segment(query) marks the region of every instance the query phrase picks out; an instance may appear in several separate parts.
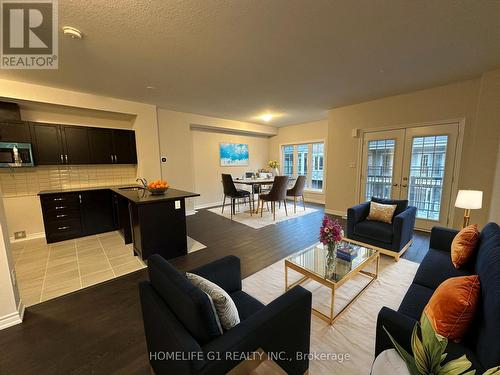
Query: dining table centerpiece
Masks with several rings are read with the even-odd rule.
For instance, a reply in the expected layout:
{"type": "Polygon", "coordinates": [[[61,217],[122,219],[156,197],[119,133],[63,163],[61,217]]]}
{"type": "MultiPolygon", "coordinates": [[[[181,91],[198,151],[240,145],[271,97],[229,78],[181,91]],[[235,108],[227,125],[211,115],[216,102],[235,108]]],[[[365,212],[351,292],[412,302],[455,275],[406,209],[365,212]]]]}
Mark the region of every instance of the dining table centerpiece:
{"type": "Polygon", "coordinates": [[[268,166],[272,169],[272,172],[274,176],[278,176],[279,174],[279,169],[278,169],[280,165],[278,161],[276,160],[271,160],[268,162],[268,166]]]}

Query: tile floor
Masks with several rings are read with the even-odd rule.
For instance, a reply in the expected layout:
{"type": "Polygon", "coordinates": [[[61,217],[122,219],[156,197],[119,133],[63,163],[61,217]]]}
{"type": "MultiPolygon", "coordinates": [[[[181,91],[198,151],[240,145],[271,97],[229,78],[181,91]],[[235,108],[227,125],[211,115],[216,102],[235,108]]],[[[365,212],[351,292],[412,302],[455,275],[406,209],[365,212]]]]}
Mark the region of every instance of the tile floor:
{"type": "Polygon", "coordinates": [[[12,243],[11,247],[20,297],[27,307],[119,276],[147,267],[141,260],[133,255],[132,245],[124,245],[122,237],[116,232],[109,232],[100,235],[90,236],[47,245],[44,238],[12,243]]]}

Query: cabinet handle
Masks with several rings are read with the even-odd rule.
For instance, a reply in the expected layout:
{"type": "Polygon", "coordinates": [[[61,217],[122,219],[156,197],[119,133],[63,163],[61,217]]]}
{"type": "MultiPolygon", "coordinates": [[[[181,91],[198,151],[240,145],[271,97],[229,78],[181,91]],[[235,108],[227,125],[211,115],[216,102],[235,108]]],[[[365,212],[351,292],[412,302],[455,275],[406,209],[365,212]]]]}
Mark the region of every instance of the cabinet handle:
{"type": "Polygon", "coordinates": [[[403,188],[406,188],[408,186],[406,185],[402,185],[403,188]]]}
{"type": "Polygon", "coordinates": [[[56,210],[60,210],[65,208],[65,206],[56,206],[55,208],[56,210]]]}
{"type": "Polygon", "coordinates": [[[56,229],[61,230],[66,230],[70,228],[69,226],[61,226],[63,227],[59,227],[56,229]]]}
{"type": "Polygon", "coordinates": [[[116,154],[114,155],[115,163],[117,163],[117,155],[116,154]]]}
{"type": "Polygon", "coordinates": [[[61,163],[64,163],[64,158],[63,154],[60,154],[61,163]]]}
{"type": "Polygon", "coordinates": [[[67,165],[68,163],[68,156],[66,153],[65,157],[65,161],[67,165]]]}
{"type": "Polygon", "coordinates": [[[63,198],[54,198],[53,201],[62,201],[65,199],[63,198]]]}
{"type": "Polygon", "coordinates": [[[399,185],[396,183],[394,183],[393,186],[396,187],[399,185]]]}
{"type": "Polygon", "coordinates": [[[78,194],[79,199],[79,203],[82,204],[82,195],[80,194],[78,194]]]}
{"type": "Polygon", "coordinates": [[[56,215],[57,218],[62,218],[68,216],[65,214],[59,214],[61,215],[56,215]]]}

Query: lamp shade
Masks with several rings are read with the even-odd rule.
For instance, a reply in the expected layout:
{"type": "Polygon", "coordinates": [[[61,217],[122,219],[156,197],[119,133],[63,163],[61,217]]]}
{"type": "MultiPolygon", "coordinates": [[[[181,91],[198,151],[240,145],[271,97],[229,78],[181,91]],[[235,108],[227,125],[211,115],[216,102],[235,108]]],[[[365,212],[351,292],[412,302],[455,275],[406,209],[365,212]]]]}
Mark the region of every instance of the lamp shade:
{"type": "Polygon", "coordinates": [[[459,190],[455,203],[455,207],[466,209],[478,209],[482,208],[482,202],[483,192],[475,190],[459,190]]]}

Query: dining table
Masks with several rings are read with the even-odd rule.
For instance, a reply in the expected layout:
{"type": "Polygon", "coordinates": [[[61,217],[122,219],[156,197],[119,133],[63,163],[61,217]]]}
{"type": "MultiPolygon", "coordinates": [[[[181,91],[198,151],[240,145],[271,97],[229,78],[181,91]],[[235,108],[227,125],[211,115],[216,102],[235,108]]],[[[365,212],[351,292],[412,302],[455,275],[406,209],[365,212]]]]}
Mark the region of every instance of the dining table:
{"type": "MultiPolygon", "coordinates": [[[[256,190],[260,193],[262,189],[262,186],[269,185],[273,185],[274,181],[274,177],[272,178],[237,178],[233,180],[235,184],[240,184],[244,185],[251,186],[252,192],[251,196],[252,202],[253,207],[255,207],[254,195],[256,190]],[[255,189],[256,186],[259,189],[255,189]]],[[[297,179],[294,177],[289,177],[289,182],[297,179]]],[[[254,212],[258,214],[258,205],[254,212]]]]}

